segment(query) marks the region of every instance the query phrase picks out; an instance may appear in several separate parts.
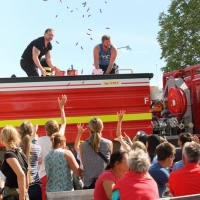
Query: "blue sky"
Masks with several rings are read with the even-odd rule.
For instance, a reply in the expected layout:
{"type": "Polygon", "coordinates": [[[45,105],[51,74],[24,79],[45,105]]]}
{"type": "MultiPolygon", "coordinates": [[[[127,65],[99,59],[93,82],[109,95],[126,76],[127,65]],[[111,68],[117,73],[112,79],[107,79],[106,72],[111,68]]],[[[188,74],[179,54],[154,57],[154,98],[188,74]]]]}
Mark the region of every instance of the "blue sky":
{"type": "Polygon", "coordinates": [[[160,29],[158,22],[158,16],[162,11],[166,12],[172,0],[157,1],[159,0],[128,0],[124,1],[114,0],[107,0],[107,5],[104,0],[86,0],[87,4],[84,8],[82,3],[86,1],[74,0],[49,0],[45,1],[41,0],[7,0],[1,1],[0,14],[0,77],[10,77],[13,73],[20,77],[27,76],[20,66],[20,59],[23,52],[27,45],[33,40],[42,36],[45,30],[50,27],[54,28],[55,32],[55,36],[52,42],[53,46],[52,55],[54,64],[62,70],[67,70],[73,64],[74,68],[79,70],[83,69],[84,74],[91,74],[93,67],[93,49],[95,45],[101,42],[101,35],[108,34],[111,36],[113,44],[118,47],[123,47],[128,45],[132,48],[131,52],[124,49],[119,50],[116,62],[121,69],[126,68],[131,68],[134,73],[154,73],[154,77],[151,81],[151,85],[162,85],[162,73],[159,68],[165,65],[164,61],[160,59],[161,52],[159,44],[156,40],[157,34],[160,29]],[[85,33],[91,33],[90,37],[85,33]],[[89,13],[92,16],[88,17],[89,13]],[[92,28],[92,31],[87,30],[92,28]],[[57,45],[56,41],[60,42],[57,45]],[[108,27],[111,29],[106,29],[108,27]]]}

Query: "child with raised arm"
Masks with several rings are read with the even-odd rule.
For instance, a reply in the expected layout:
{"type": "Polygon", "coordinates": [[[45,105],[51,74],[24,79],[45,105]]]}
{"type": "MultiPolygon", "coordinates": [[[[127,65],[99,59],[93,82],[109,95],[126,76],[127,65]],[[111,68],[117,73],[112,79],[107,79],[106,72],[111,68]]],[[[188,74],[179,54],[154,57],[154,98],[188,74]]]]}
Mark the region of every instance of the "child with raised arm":
{"type": "Polygon", "coordinates": [[[67,96],[66,95],[62,95],[61,101],[59,97],[58,99],[58,103],[61,113],[61,124],[60,129],[58,123],[54,120],[50,120],[45,123],[45,126],[46,136],[41,136],[43,137],[38,138],[38,143],[42,148],[42,160],[41,164],[39,168],[39,176],[42,182],[41,189],[42,187],[42,200],[46,200],[46,189],[47,179],[45,170],[44,159],[47,154],[52,150],[52,144],[50,138],[54,133],[58,132],[64,135],[66,126],[66,120],[64,106],[67,100],[67,96]]]}
{"type": "MultiPolygon", "coordinates": [[[[83,129],[85,128],[83,128],[84,124],[83,125],[79,124],[77,124],[78,132],[78,134],[77,134],[74,146],[75,149],[77,154],[77,159],[79,162],[80,167],[83,171],[83,165],[81,160],[80,151],[80,144],[84,141],[81,141],[81,137],[83,133],[87,128],[83,129]]],[[[84,183],[83,185],[82,177],[80,177],[75,174],[73,174],[73,178],[74,188],[75,190],[79,190],[83,189],[84,183]]]]}
{"type": "Polygon", "coordinates": [[[125,114],[125,111],[124,110],[120,110],[119,113],[117,112],[118,117],[118,121],[117,125],[116,134],[117,138],[115,138],[115,140],[120,142],[121,146],[120,148],[126,150],[128,153],[131,149],[130,147],[132,144],[132,142],[128,135],[124,132],[124,136],[125,135],[123,138],[121,130],[122,122],[123,118],[125,114]]]}

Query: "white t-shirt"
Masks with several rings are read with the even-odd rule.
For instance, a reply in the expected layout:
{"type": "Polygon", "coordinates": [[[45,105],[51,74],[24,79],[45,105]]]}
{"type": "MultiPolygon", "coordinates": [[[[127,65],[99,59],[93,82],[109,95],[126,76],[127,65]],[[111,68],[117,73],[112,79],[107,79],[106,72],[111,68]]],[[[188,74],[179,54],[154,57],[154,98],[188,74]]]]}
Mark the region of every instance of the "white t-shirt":
{"type": "MultiPolygon", "coordinates": [[[[39,142],[37,143],[41,146],[42,150],[42,154],[41,157],[42,161],[41,165],[39,167],[39,171],[38,171],[40,179],[44,177],[46,175],[45,166],[44,159],[48,153],[52,150],[52,143],[49,136],[41,136],[43,137],[39,137],[37,141],[39,142]]],[[[65,128],[60,128],[59,132],[63,134],[64,136],[65,128]]]]}

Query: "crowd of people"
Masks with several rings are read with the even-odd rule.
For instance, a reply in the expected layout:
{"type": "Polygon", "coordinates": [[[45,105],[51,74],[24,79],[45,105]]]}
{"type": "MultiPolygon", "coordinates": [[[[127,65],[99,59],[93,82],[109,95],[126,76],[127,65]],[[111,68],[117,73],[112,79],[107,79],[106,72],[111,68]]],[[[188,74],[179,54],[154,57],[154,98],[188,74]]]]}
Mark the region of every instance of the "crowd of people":
{"type": "Polygon", "coordinates": [[[113,142],[103,137],[103,123],[100,118],[95,117],[90,120],[86,129],[82,123],[77,125],[78,132],[74,146],[77,153],[76,158],[66,145],[65,131],[66,125],[66,120],[64,106],[67,101],[67,97],[63,94],[61,99],[57,98],[61,114],[61,123],[60,128],[56,121],[50,120],[45,123],[45,127],[46,135],[38,138],[37,133],[38,126],[28,121],[24,121],[17,129],[10,125],[3,128],[0,135],[1,143],[5,146],[6,151],[2,165],[1,170],[5,177],[4,194],[4,199],[10,195],[18,196],[18,200],[46,200],[46,192],[50,192],[71,191],[75,189],[94,189],[94,200],[118,200],[139,199],[149,200],[158,199],[163,197],[168,193],[173,196],[182,196],[200,193],[200,188],[198,184],[200,177],[200,166],[198,165],[200,157],[200,147],[198,138],[186,132],[179,134],[178,143],[182,150],[182,159],[174,164],[174,160],[176,151],[174,146],[164,138],[154,134],[148,135],[143,131],[139,131],[132,140],[126,133],[122,133],[122,123],[125,111],[117,112],[118,120],[115,140],[121,143],[120,149],[113,151],[113,142]],[[86,141],[81,141],[81,137],[88,128],[90,135],[86,141]]]}

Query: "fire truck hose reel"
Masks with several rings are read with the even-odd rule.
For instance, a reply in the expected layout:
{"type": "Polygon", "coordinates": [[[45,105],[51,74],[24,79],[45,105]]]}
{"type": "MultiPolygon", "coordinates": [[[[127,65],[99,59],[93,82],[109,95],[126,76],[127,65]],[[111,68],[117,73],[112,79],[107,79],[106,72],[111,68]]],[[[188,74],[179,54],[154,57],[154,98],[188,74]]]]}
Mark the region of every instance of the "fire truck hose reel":
{"type": "Polygon", "coordinates": [[[173,86],[172,88],[170,88],[168,96],[168,106],[171,114],[181,113],[179,112],[181,112],[181,108],[182,104],[180,93],[178,92],[177,91],[173,86]]]}
{"type": "Polygon", "coordinates": [[[186,113],[187,109],[187,100],[185,92],[180,88],[178,88],[178,90],[181,96],[182,101],[182,105],[181,110],[182,116],[186,113]]]}
{"type": "Polygon", "coordinates": [[[168,95],[168,105],[170,112],[170,113],[179,115],[180,116],[184,116],[185,112],[186,114],[187,106],[187,99],[184,91],[180,88],[177,89],[173,87],[171,88],[170,89],[168,95]]]}

